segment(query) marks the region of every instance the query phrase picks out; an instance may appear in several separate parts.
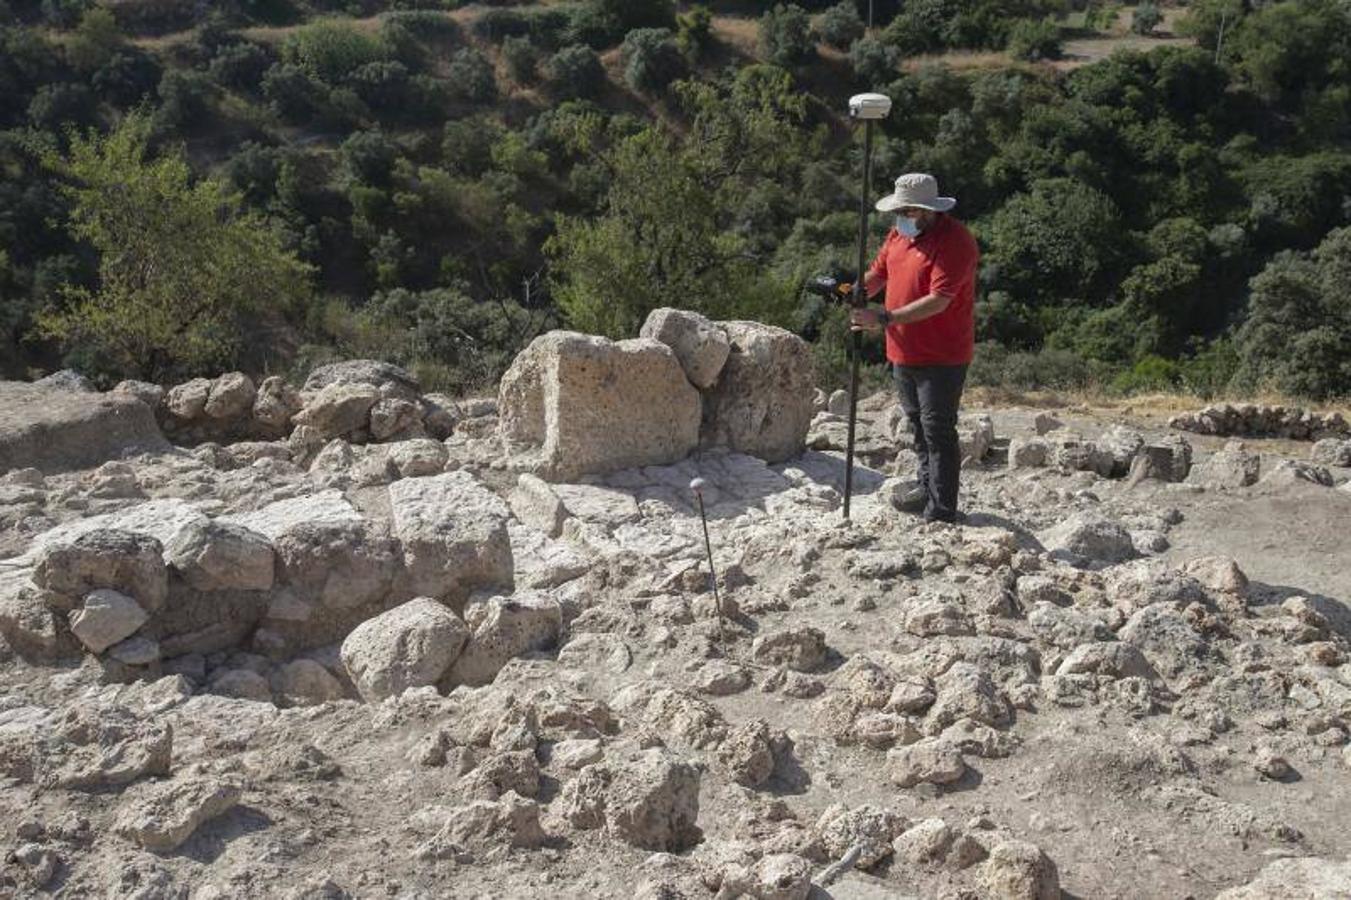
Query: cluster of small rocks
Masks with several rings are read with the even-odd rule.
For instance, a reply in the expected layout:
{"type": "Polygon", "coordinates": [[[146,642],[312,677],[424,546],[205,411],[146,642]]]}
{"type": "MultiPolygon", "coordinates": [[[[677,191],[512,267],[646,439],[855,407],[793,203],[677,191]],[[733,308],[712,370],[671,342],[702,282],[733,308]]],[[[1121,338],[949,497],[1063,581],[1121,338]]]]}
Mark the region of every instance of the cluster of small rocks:
{"type": "Polygon", "coordinates": [[[178,444],[195,444],[207,441],[274,440],[294,435],[296,442],[312,446],[340,437],[353,443],[381,442],[431,436],[441,440],[449,436],[457,419],[455,404],[443,395],[423,394],[416,379],[398,366],[370,360],[355,360],[325,365],[314,370],[299,389],[274,374],[257,384],[246,374],[232,371],[212,379],[198,378],[166,389],[145,382],[123,381],[112,392],[133,396],[153,409],[164,432],[178,444]]]}
{"type": "Polygon", "coordinates": [[[1198,411],[1174,416],[1169,421],[1170,427],[1203,435],[1247,437],[1272,437],[1302,440],[1313,440],[1330,437],[1351,438],[1351,424],[1341,412],[1322,414],[1301,408],[1245,403],[1236,404],[1224,403],[1209,405],[1198,411]]]}
{"type": "Polygon", "coordinates": [[[1042,414],[1035,423],[1037,434],[1013,436],[1009,442],[1007,460],[1010,469],[1052,467],[1060,470],[1093,472],[1104,478],[1130,478],[1133,482],[1150,479],[1166,482],[1179,482],[1186,479],[1192,467],[1192,448],[1183,438],[1168,438],[1149,444],[1138,431],[1124,426],[1114,426],[1093,440],[1063,427],[1057,418],[1042,414]]]}

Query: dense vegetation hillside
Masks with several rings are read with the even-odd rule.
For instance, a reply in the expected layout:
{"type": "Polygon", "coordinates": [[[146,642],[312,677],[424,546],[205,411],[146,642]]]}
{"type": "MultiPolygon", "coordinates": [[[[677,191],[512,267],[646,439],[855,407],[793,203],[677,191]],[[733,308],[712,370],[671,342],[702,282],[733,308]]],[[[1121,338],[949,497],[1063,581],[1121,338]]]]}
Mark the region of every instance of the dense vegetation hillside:
{"type": "Polygon", "coordinates": [[[375,355],[414,367],[430,385],[456,390],[487,383],[532,335],[560,324],[627,337],[653,306],[673,305],[785,324],[818,342],[822,379],[836,378],[844,347],[841,317],[802,294],[804,277],[851,258],[861,152],[842,112],[851,92],[880,89],[896,101],[876,153],[879,193],[902,170],[935,172],[983,243],[978,379],[1022,387],[1184,388],[1204,394],[1269,388],[1319,399],[1351,394],[1351,8],[1342,0],[1198,0],[1184,10],[1048,0],[875,0],[876,28],[864,33],[868,0],[803,4],[618,0],[468,6],[434,0],[0,0],[0,375],[21,376],[67,363],[101,379],[175,377],[236,366],[260,372],[304,368],[336,355],[375,355]],[[1081,49],[1130,28],[1129,47],[1095,62],[1081,49]]]}

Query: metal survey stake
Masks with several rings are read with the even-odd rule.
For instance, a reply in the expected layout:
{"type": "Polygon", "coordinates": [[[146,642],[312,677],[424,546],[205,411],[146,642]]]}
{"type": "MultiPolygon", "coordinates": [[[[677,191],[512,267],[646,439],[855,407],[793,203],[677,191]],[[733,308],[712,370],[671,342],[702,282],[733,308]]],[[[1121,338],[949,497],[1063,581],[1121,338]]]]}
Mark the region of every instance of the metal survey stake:
{"type": "Polygon", "coordinates": [[[690,483],[690,488],[695,495],[702,525],[713,593],[718,626],[718,637],[719,645],[725,649],[723,621],[723,614],[717,582],[712,549],[702,491],[706,484],[705,480],[701,478],[695,478],[690,483]]]}
{"type": "MultiPolygon", "coordinates": [[[[862,184],[860,196],[858,242],[858,265],[852,304],[855,309],[866,306],[866,251],[870,188],[871,162],[874,122],[885,118],[891,110],[891,100],[883,94],[865,93],[851,97],[849,103],[850,118],[864,121],[865,143],[862,184]]],[[[861,331],[853,330],[851,344],[851,362],[845,480],[843,515],[847,520],[850,516],[855,445],[859,371],[862,348],[861,331]]]]}

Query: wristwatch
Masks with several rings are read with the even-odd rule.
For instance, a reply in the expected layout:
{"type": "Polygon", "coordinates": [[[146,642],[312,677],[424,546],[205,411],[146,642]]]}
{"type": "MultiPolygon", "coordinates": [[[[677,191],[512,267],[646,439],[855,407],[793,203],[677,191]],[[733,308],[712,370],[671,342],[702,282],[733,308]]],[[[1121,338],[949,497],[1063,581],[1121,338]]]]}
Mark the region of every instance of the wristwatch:
{"type": "Polygon", "coordinates": [[[884,327],[888,327],[892,322],[891,311],[884,307],[880,310],[882,317],[881,325],[884,327]]]}

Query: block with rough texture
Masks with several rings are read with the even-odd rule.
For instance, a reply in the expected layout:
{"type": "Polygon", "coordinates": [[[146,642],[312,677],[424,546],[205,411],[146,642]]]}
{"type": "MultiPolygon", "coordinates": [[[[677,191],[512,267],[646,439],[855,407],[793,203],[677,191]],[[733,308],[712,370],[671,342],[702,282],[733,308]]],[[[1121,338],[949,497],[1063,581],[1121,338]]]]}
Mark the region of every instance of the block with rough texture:
{"type": "Polygon", "coordinates": [[[343,664],[363,698],[372,703],[398,695],[411,688],[434,685],[457,659],[469,636],[469,628],[452,610],[431,598],[416,598],[359,625],[342,643],[341,656],[343,664]]]}
{"type": "Polygon", "coordinates": [[[237,418],[250,412],[256,397],[256,389],[252,380],[242,373],[233,372],[221,375],[212,382],[203,411],[209,418],[221,420],[237,418]]]}
{"type": "Polygon", "coordinates": [[[450,684],[478,686],[491,682],[506,663],[520,654],[553,646],[557,641],[562,628],[562,611],[557,601],[547,595],[523,592],[509,598],[492,598],[488,603],[488,610],[448,673],[450,684]]]}
{"type": "Polygon", "coordinates": [[[195,588],[202,591],[235,589],[244,590],[269,590],[274,581],[274,553],[270,541],[262,535],[234,523],[210,521],[190,523],[180,530],[164,549],[165,558],[195,588]]]}
{"type": "Polygon", "coordinates": [[[143,848],[158,852],[171,852],[188,840],[200,825],[229,811],[237,805],[242,795],[240,785],[204,778],[192,778],[156,785],[121,810],[114,824],[114,831],[143,848]]]}
{"type": "Polygon", "coordinates": [[[714,323],[698,313],[670,308],[659,308],[650,313],[640,331],[640,337],[656,339],[673,350],[690,382],[697,388],[706,389],[714,385],[721,373],[731,349],[726,333],[714,323]]]}
{"type": "Polygon", "coordinates": [[[442,598],[462,599],[469,591],[482,587],[511,587],[513,579],[513,561],[507,523],[511,514],[506,504],[466,471],[456,471],[434,476],[399,480],[388,487],[394,534],[402,544],[407,588],[411,593],[442,598]]]}
{"type": "Polygon", "coordinates": [[[114,528],[99,528],[79,535],[69,542],[53,541],[44,548],[38,558],[33,577],[35,583],[46,590],[48,604],[59,611],[67,611],[82,597],[92,590],[103,588],[115,589],[132,597],[147,611],[155,611],[162,605],[167,594],[167,574],[160,541],[145,534],[114,528]]]}
{"type": "Polygon", "coordinates": [[[1256,484],[1261,474],[1261,456],[1247,449],[1242,441],[1230,441],[1224,447],[1191,469],[1186,481],[1209,488],[1237,488],[1256,484]]]}
{"type": "Polygon", "coordinates": [[[721,323],[731,341],[731,351],[717,385],[705,393],[702,438],[706,445],[723,446],[774,463],[802,454],[811,420],[814,392],[810,346],[800,338],[784,329],[753,322],[734,321],[721,323]]]}
{"type": "Polygon", "coordinates": [[[16,382],[0,382],[0,472],[31,467],[49,474],[91,467],[138,452],[167,450],[169,446],[159,429],[151,409],[132,395],[121,393],[101,394],[57,389],[16,382]]]}
{"type": "Polygon", "coordinates": [[[516,487],[509,496],[511,510],[519,521],[552,537],[557,537],[561,532],[563,523],[569,514],[559,496],[549,484],[538,477],[527,473],[522,473],[518,478],[516,487]]]}
{"type": "Polygon", "coordinates": [[[603,338],[556,330],[538,338],[518,356],[500,383],[499,404],[501,434],[510,446],[522,450],[539,449],[539,475],[558,480],[628,468],[669,463],[683,459],[698,445],[700,413],[699,392],[689,383],[672,349],[648,337],[615,342],[603,338]]]}
{"type": "Polygon", "coordinates": [[[140,628],[148,619],[147,614],[135,600],[114,590],[98,589],[87,595],[81,608],[71,613],[70,620],[71,632],[92,652],[97,654],[128,637],[140,628]]]}

